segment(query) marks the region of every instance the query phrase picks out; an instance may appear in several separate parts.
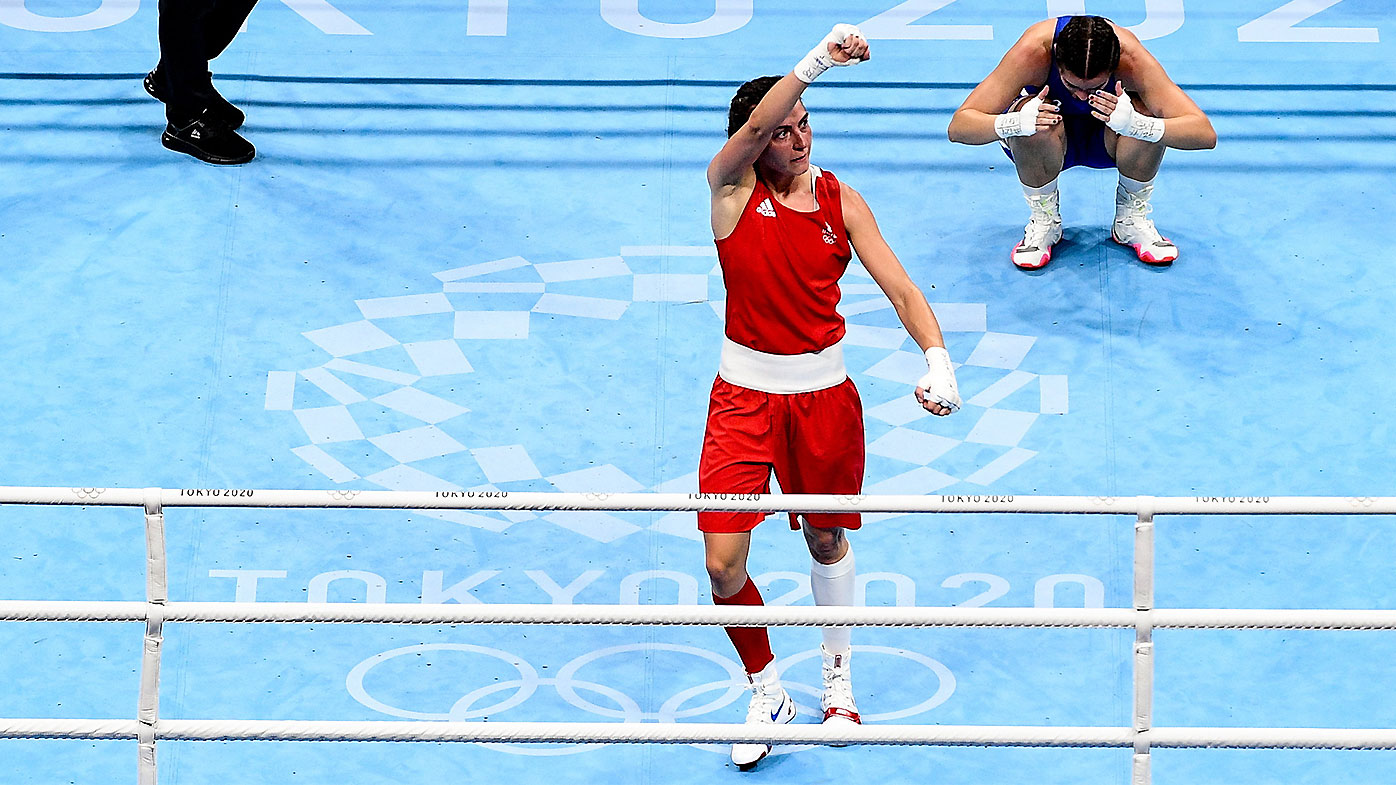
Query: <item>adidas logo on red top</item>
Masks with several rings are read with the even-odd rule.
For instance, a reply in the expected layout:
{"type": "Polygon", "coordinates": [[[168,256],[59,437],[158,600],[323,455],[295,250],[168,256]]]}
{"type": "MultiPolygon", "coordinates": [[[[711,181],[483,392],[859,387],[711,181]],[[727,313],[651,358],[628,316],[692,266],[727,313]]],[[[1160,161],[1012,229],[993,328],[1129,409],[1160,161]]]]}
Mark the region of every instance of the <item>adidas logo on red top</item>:
{"type": "Polygon", "coordinates": [[[827,244],[833,245],[837,243],[837,238],[831,226],[826,221],[824,227],[822,234],[823,241],[827,244]]]}
{"type": "Polygon", "coordinates": [[[774,218],[776,215],[772,204],[769,198],[767,198],[760,203],[756,209],[756,212],[762,216],[774,218]]]}

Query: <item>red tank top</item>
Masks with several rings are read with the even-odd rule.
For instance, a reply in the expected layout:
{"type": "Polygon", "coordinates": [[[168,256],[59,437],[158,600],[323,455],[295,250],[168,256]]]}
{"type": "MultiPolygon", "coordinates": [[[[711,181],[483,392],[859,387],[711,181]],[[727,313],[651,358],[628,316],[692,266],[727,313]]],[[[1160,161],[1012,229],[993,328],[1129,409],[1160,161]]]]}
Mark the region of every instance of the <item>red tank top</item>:
{"type": "Polygon", "coordinates": [[[843,218],[839,183],[832,173],[821,170],[813,181],[818,210],[803,213],[783,206],[759,178],[732,234],[715,242],[727,294],[725,335],[734,342],[765,353],[787,355],[822,351],[842,339],[847,329],[836,308],[841,296],[838,283],[852,257],[843,218]]]}

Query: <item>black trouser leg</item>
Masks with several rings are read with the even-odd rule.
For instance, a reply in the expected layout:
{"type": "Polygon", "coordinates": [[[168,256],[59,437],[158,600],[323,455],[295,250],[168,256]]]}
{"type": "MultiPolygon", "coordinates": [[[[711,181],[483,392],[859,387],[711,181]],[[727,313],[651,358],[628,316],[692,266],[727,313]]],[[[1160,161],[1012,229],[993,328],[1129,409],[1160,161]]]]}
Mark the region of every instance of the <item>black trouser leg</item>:
{"type": "Polygon", "coordinates": [[[161,59],[156,72],[164,81],[168,119],[179,124],[185,123],[204,109],[208,103],[207,95],[211,90],[208,62],[220,55],[232,41],[258,0],[159,0],[159,33],[161,59]]]}
{"type": "Polygon", "coordinates": [[[229,45],[256,4],[259,0],[218,0],[205,20],[204,27],[205,50],[208,61],[217,58],[229,45]]]}
{"type": "Polygon", "coordinates": [[[159,17],[158,26],[161,59],[158,68],[164,79],[165,98],[167,119],[176,126],[185,124],[205,109],[205,101],[199,95],[200,88],[208,81],[208,56],[206,47],[205,20],[215,5],[214,0],[158,0],[159,17]]]}

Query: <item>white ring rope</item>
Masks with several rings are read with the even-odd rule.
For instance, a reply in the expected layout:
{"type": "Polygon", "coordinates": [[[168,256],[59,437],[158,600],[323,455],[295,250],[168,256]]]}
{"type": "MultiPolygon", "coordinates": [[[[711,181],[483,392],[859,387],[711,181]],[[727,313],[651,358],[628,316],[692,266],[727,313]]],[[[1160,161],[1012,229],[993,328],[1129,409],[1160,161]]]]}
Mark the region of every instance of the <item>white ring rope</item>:
{"type": "MultiPolygon", "coordinates": [[[[725,743],[766,741],[782,743],[972,746],[1015,746],[1130,747],[1137,735],[1127,728],[1091,727],[924,725],[869,725],[835,729],[806,724],[752,726],[740,724],[692,723],[451,722],[241,720],[166,720],[161,721],[157,737],[162,740],[203,741],[250,740],[275,741],[394,741],[536,743],[725,743]]],[[[1187,748],[1396,749],[1396,729],[1190,727],[1186,728],[1155,728],[1147,732],[1152,747],[1187,748]]],[[[58,720],[0,719],[0,738],[136,739],[139,723],[129,720],[58,720]]]]}
{"type": "Polygon", "coordinates": [[[435,492],[320,490],[53,488],[0,486],[0,504],[30,504],[100,506],[145,506],[150,492],[155,492],[162,507],[325,508],[508,510],[829,512],[900,513],[1043,513],[1138,514],[1147,503],[1154,514],[1396,514],[1396,497],[1099,497],[988,495],[879,495],[857,496],[810,494],[589,493],[474,491],[439,491],[435,492]]]}
{"type": "MultiPolygon", "coordinates": [[[[1155,628],[1181,629],[1396,630],[1396,610],[1180,609],[1133,610],[1129,609],[877,607],[800,606],[678,606],[490,604],[409,604],[174,602],[158,606],[163,622],[230,623],[310,623],[564,625],[789,626],[939,627],[976,628],[1135,628],[1139,614],[1145,614],[1155,628]]],[[[63,601],[0,601],[0,621],[57,622],[145,622],[152,605],[140,602],[63,601]]]]}
{"type": "Polygon", "coordinates": [[[47,719],[0,719],[0,738],[138,739],[140,785],[157,785],[156,740],[260,740],[629,743],[726,743],[733,742],[1131,747],[1134,785],[1150,783],[1151,747],[1396,749],[1396,730],[1315,728],[1152,728],[1154,628],[1355,630],[1396,629],[1396,610],[1154,609],[1154,517],[1163,514],[1242,514],[1259,515],[1396,514],[1396,497],[1172,497],[743,495],[737,494],[340,491],[56,488],[0,487],[0,504],[144,507],[146,516],[147,602],[0,601],[0,621],[144,622],[146,632],[137,720],[47,719]],[[681,723],[255,721],[249,720],[163,720],[158,717],[160,652],[164,622],[319,622],[401,624],[475,624],[1133,628],[1134,709],[1132,727],[930,726],[882,725],[842,727],[681,723]],[[448,509],[479,510],[706,511],[920,513],[1085,513],[1135,516],[1134,609],[517,605],[166,602],[164,507],[448,509]]]}
{"type": "Polygon", "coordinates": [[[0,738],[69,738],[114,740],[121,739],[137,739],[141,723],[135,720],[61,719],[18,719],[0,718],[0,738]]]}

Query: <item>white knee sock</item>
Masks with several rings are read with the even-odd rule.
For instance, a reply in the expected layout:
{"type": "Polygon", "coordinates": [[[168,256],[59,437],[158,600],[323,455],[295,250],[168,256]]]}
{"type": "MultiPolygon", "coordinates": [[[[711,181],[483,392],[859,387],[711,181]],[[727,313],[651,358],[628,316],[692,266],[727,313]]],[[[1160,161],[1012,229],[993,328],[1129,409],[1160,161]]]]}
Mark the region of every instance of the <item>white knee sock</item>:
{"type": "Polygon", "coordinates": [[[1136,194],[1153,185],[1154,180],[1143,181],[1135,180],[1120,174],[1119,177],[1119,184],[1122,189],[1129,193],[1136,194]]]}
{"type": "MultiPolygon", "coordinates": [[[[811,564],[811,590],[817,605],[853,606],[856,580],[854,555],[850,542],[848,550],[842,558],[831,564],[824,564],[812,559],[811,564]]],[[[846,627],[826,627],[822,629],[824,647],[831,652],[840,652],[848,650],[850,645],[850,629],[846,627]]]]}
{"type": "Polygon", "coordinates": [[[1035,197],[1049,196],[1057,191],[1059,178],[1054,178],[1052,181],[1040,187],[1033,187],[1020,183],[1026,196],[1030,198],[1035,197]]]}

